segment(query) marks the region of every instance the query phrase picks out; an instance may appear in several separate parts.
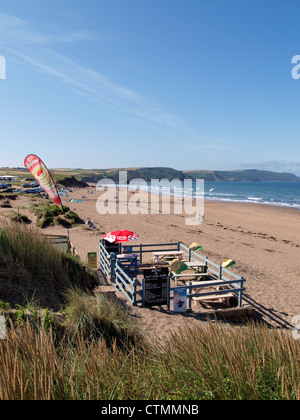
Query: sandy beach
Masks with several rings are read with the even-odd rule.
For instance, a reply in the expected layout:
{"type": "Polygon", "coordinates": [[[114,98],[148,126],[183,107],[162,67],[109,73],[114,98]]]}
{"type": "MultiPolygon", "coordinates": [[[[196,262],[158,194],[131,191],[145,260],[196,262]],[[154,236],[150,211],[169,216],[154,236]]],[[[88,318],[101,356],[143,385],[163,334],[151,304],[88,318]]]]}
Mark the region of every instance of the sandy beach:
{"type": "MultiPolygon", "coordinates": [[[[97,229],[93,230],[84,225],[69,229],[70,240],[83,262],[87,262],[87,253],[98,251],[98,243],[105,233],[118,229],[127,229],[138,233],[140,239],[133,244],[178,242],[179,241],[188,246],[195,241],[204,247],[200,254],[221,265],[223,258],[231,258],[237,263],[231,270],[247,280],[244,304],[254,307],[258,316],[272,326],[294,328],[292,318],[300,314],[300,211],[291,209],[254,204],[205,202],[205,218],[201,224],[193,226],[186,225],[185,215],[151,214],[111,214],[101,215],[97,213],[96,203],[100,194],[92,186],[88,189],[78,189],[62,198],[63,204],[67,205],[79,215],[84,222],[90,220],[97,229]],[[82,199],[83,203],[71,203],[68,199],[82,199]]],[[[201,321],[192,313],[183,315],[170,313],[161,308],[148,309],[138,307],[130,309],[133,315],[139,319],[148,333],[163,338],[179,327],[196,324],[201,321]]],[[[59,226],[44,228],[44,234],[67,234],[66,229],[59,226]]],[[[10,203],[14,206],[26,207],[26,203],[30,202],[30,198],[26,196],[10,203]]],[[[33,215],[24,207],[20,212],[27,215],[34,221],[33,215]]],[[[8,210],[1,208],[1,213],[8,210]]]]}

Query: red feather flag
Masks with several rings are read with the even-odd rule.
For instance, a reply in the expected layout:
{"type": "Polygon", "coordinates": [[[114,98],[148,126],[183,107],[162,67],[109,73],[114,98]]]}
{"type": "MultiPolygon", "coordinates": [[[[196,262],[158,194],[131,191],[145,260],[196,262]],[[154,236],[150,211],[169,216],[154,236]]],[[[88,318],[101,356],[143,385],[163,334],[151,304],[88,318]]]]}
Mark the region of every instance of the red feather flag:
{"type": "Polygon", "coordinates": [[[43,162],[38,156],[31,154],[26,157],[24,163],[25,167],[30,171],[37,181],[50,197],[58,207],[63,207],[53,179],[49,171],[43,162]]]}

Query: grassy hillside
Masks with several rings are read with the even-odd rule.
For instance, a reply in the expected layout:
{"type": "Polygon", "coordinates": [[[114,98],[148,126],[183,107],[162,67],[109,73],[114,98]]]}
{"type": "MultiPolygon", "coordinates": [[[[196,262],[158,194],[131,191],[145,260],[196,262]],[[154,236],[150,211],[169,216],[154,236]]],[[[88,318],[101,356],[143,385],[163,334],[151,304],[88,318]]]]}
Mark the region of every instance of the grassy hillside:
{"type": "MultiPolygon", "coordinates": [[[[153,179],[165,179],[169,180],[178,179],[182,181],[185,179],[203,179],[206,181],[215,181],[219,182],[234,181],[287,181],[291,182],[295,181],[300,182],[300,177],[290,173],[280,173],[268,171],[251,169],[247,170],[223,171],[202,170],[188,171],[181,171],[166,167],[148,167],[144,168],[126,168],[104,169],[93,169],[89,170],[83,169],[52,169],[51,174],[56,182],[66,186],[79,187],[85,187],[87,183],[97,183],[100,179],[108,178],[117,183],[119,182],[119,171],[127,171],[127,181],[129,182],[135,179],[142,179],[149,182],[153,179]]],[[[2,168],[0,171],[0,176],[8,174],[18,176],[22,176],[34,180],[28,171],[22,171],[18,169],[8,169],[2,168]]]]}
{"type": "MultiPolygon", "coordinates": [[[[0,301],[8,302],[11,305],[25,305],[29,302],[36,302],[39,306],[58,309],[64,300],[64,295],[65,291],[72,287],[82,287],[86,282],[86,273],[79,261],[70,254],[62,253],[58,250],[45,239],[45,236],[41,235],[36,230],[31,230],[24,225],[16,224],[2,224],[0,227],[0,301]]],[[[88,280],[94,282],[92,277],[88,280]]]]}
{"type": "Polygon", "coordinates": [[[247,170],[225,171],[190,171],[184,172],[194,179],[203,179],[206,181],[270,181],[300,181],[300,178],[293,174],[287,173],[280,173],[268,171],[260,170],[251,169],[247,170]]]}
{"type": "MultiPolygon", "coordinates": [[[[153,179],[165,179],[169,180],[178,179],[182,181],[185,179],[203,179],[206,181],[217,181],[221,182],[232,181],[298,181],[300,182],[300,178],[293,174],[287,173],[277,173],[275,172],[251,169],[247,170],[227,171],[179,171],[171,168],[157,167],[152,168],[120,169],[98,170],[89,172],[84,170],[75,170],[77,171],[73,176],[78,180],[84,182],[97,182],[103,178],[108,178],[117,183],[119,182],[119,171],[122,170],[127,171],[127,177],[128,183],[134,179],[142,179],[149,182],[153,179]]],[[[54,171],[54,177],[58,180],[57,176],[54,171]]]]}
{"type": "Polygon", "coordinates": [[[149,182],[153,179],[169,179],[167,180],[177,179],[184,180],[185,178],[189,178],[189,176],[180,171],[171,168],[157,167],[153,168],[137,168],[133,169],[129,168],[124,168],[90,171],[90,172],[83,170],[77,170],[77,172],[74,176],[79,180],[83,182],[95,182],[95,183],[104,178],[108,178],[112,180],[116,183],[120,182],[119,181],[119,171],[127,171],[127,181],[129,182],[135,179],[142,179],[149,182]]]}

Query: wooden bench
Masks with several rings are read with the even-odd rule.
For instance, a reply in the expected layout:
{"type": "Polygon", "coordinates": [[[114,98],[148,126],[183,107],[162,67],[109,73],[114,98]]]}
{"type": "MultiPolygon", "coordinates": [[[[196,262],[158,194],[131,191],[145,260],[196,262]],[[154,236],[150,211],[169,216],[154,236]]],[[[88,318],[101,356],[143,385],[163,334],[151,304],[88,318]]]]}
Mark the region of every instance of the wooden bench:
{"type": "MultiPolygon", "coordinates": [[[[171,276],[175,281],[176,286],[179,279],[185,280],[184,279],[185,277],[186,281],[188,281],[187,278],[190,277],[196,278],[201,277],[209,276],[209,273],[193,273],[177,274],[174,272],[172,272],[172,276],[171,276]]],[[[198,283],[201,284],[201,282],[198,283]]]]}
{"type": "MultiPolygon", "coordinates": [[[[229,299],[236,296],[235,295],[234,293],[228,292],[229,293],[219,294],[213,294],[205,296],[193,297],[192,298],[192,299],[196,305],[197,302],[203,302],[207,300],[217,300],[222,301],[224,298],[226,301],[226,305],[229,306],[229,299]]],[[[199,289],[200,288],[204,286],[208,286],[212,283],[215,285],[211,287],[214,288],[218,291],[221,290],[221,289],[223,282],[222,280],[213,280],[211,281],[195,282],[191,282],[192,285],[199,285],[199,289]]],[[[224,285],[226,291],[227,288],[229,292],[229,289],[225,286],[224,285]]]]}
{"type": "Polygon", "coordinates": [[[229,299],[235,296],[233,293],[227,293],[225,294],[211,295],[195,297],[192,298],[195,304],[198,302],[208,301],[217,300],[221,301],[224,299],[227,301],[225,302],[228,307],[230,306],[229,299]]]}
{"type": "Polygon", "coordinates": [[[201,268],[207,270],[207,264],[204,263],[194,262],[187,261],[186,264],[189,268],[196,270],[200,269],[201,268]]]}
{"type": "MultiPolygon", "coordinates": [[[[226,285],[224,286],[224,281],[222,280],[215,280],[213,279],[209,281],[193,282],[190,283],[193,285],[199,285],[199,287],[211,286],[209,285],[213,284],[212,287],[220,287],[222,286],[226,287],[226,285]]],[[[199,273],[198,276],[208,275],[208,273],[199,273]]]]}
{"type": "Polygon", "coordinates": [[[194,273],[177,274],[174,272],[172,272],[172,277],[176,277],[180,278],[187,277],[196,277],[209,276],[209,273],[194,273]]]}
{"type": "Polygon", "coordinates": [[[182,257],[184,254],[184,252],[182,251],[177,251],[173,250],[175,251],[157,251],[153,252],[154,257],[154,261],[155,263],[159,263],[162,260],[168,258],[173,258],[173,259],[177,258],[182,259],[182,257]]]}

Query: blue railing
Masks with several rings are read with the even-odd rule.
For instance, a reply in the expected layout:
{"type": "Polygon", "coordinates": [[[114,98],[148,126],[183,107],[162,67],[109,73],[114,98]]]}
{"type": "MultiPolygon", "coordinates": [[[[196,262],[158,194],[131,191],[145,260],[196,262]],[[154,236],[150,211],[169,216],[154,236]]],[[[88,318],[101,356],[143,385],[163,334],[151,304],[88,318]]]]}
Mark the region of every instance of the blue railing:
{"type": "Polygon", "coordinates": [[[99,265],[101,270],[106,277],[109,278],[111,277],[112,271],[110,255],[107,251],[102,242],[100,240],[99,243],[99,265]]]}
{"type": "MultiPolygon", "coordinates": [[[[238,307],[242,306],[243,293],[245,289],[244,285],[246,280],[236,274],[209,260],[205,257],[193,251],[186,246],[179,242],[175,243],[159,244],[149,244],[131,245],[131,250],[135,257],[121,257],[115,254],[110,254],[100,240],[99,249],[100,267],[103,272],[115,285],[117,290],[121,291],[131,304],[136,306],[138,293],[143,295],[143,290],[138,292],[137,287],[138,283],[137,276],[143,273],[138,270],[142,267],[143,259],[143,254],[151,253],[159,251],[183,251],[187,262],[198,262],[205,265],[207,272],[212,279],[208,281],[194,282],[190,282],[182,286],[171,287],[171,279],[175,279],[176,275],[170,271],[168,282],[168,309],[174,297],[173,289],[186,289],[188,308],[190,308],[192,299],[197,297],[202,298],[209,296],[220,296],[232,293],[238,298],[238,307]],[[205,288],[216,288],[212,291],[206,293],[205,288]],[[124,260],[130,261],[127,265],[124,265],[124,260]],[[134,263],[135,269],[131,270],[134,263]],[[224,286],[225,290],[220,289],[224,286]]],[[[120,252],[127,246],[122,245],[120,252]]],[[[140,284],[144,284],[143,278],[140,284]]]]}
{"type": "Polygon", "coordinates": [[[124,294],[124,295],[130,303],[134,306],[136,306],[137,300],[137,279],[138,278],[129,276],[124,270],[124,269],[120,264],[119,260],[116,260],[115,267],[115,283],[116,289],[124,294]]]}
{"type": "MultiPolygon", "coordinates": [[[[215,276],[215,280],[207,281],[203,282],[199,285],[190,283],[185,286],[180,286],[187,289],[187,294],[188,304],[190,308],[192,298],[197,297],[218,296],[230,292],[237,296],[238,302],[238,306],[242,307],[243,292],[246,290],[244,286],[246,280],[229,270],[222,267],[222,266],[215,263],[188,248],[181,243],[180,248],[185,254],[188,261],[191,261],[205,263],[207,267],[207,272],[215,276]],[[227,286],[225,290],[215,290],[211,292],[203,293],[195,292],[197,293],[192,293],[192,289],[215,287],[222,287],[227,286]]],[[[172,298],[170,293],[169,302],[172,298]]],[[[174,289],[170,287],[170,292],[174,289]]]]}

